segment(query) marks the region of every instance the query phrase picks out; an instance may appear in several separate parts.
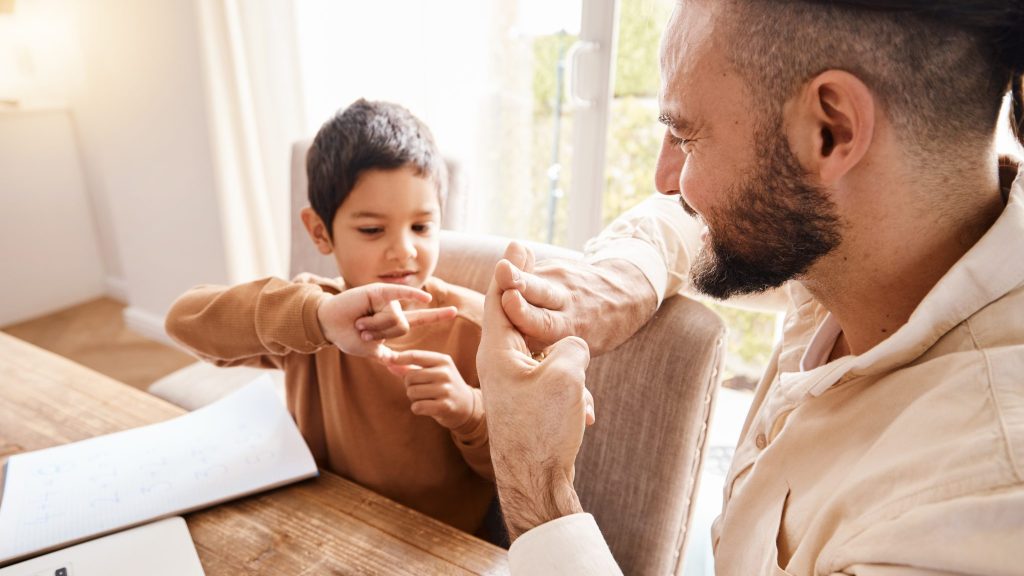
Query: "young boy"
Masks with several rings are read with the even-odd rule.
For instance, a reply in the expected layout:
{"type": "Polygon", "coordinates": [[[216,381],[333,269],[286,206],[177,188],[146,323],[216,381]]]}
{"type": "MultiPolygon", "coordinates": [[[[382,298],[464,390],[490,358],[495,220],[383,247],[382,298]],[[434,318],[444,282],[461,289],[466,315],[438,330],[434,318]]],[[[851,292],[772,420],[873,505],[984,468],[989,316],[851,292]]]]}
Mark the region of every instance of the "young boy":
{"type": "Polygon", "coordinates": [[[445,190],[444,163],[426,126],[399,105],[359,100],[321,126],[307,157],[310,205],[300,216],[319,252],[333,255],[342,277],[334,280],[305,275],[290,283],[273,277],[233,287],[198,286],[177,299],[166,319],[167,333],[199,356],[215,364],[273,367],[285,370],[287,405],[319,465],[464,531],[477,532],[495,495],[488,440],[475,363],[481,332],[483,295],[432,277],[439,251],[438,231],[445,190]]]}

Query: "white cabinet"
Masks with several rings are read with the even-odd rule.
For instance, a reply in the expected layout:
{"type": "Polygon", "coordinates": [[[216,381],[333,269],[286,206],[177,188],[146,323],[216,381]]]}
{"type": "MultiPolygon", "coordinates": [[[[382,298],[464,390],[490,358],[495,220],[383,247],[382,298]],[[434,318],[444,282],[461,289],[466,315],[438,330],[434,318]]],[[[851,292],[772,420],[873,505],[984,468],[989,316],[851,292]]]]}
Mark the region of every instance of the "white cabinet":
{"type": "Polygon", "coordinates": [[[83,182],[81,166],[70,117],[66,109],[53,108],[32,110],[0,110],[0,326],[45,314],[102,295],[104,291],[104,269],[89,198],[83,182]]]}

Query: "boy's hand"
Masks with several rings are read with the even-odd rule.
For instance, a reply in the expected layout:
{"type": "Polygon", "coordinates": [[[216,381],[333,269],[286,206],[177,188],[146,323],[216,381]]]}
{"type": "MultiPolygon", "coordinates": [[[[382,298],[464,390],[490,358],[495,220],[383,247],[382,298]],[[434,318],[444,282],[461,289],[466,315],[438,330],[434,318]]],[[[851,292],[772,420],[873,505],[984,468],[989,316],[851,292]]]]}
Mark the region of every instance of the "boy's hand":
{"type": "Polygon", "coordinates": [[[375,283],[346,290],[321,302],[317,311],[317,317],[325,337],[333,344],[347,354],[370,357],[387,362],[396,354],[384,344],[384,339],[397,337],[408,332],[409,327],[453,318],[458,311],[453,307],[403,311],[398,300],[408,300],[425,303],[430,302],[432,295],[421,290],[406,286],[381,283],[375,283]]]}
{"type": "Polygon", "coordinates": [[[467,423],[472,416],[479,391],[471,387],[464,381],[450,356],[445,354],[431,351],[412,350],[396,354],[388,364],[388,368],[397,375],[403,376],[413,414],[431,416],[442,426],[451,430],[458,428],[467,423]]]}

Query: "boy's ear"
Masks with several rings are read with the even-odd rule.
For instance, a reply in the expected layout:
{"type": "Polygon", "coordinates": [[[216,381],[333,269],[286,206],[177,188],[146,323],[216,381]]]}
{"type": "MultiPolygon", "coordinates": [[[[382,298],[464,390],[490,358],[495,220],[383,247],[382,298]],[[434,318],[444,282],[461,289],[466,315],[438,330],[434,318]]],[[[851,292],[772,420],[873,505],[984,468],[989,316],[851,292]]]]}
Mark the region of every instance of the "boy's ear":
{"type": "Polygon", "coordinates": [[[875,100],[869,88],[855,75],[839,70],[828,70],[811,79],[797,97],[788,105],[790,109],[787,130],[791,148],[805,169],[826,186],[834,185],[840,180],[864,158],[872,143],[875,129],[875,100]]]}
{"type": "Polygon", "coordinates": [[[307,206],[301,210],[300,215],[302,221],[312,241],[316,246],[320,253],[325,255],[333,253],[333,244],[327,229],[321,218],[316,213],[312,208],[307,206]]]}

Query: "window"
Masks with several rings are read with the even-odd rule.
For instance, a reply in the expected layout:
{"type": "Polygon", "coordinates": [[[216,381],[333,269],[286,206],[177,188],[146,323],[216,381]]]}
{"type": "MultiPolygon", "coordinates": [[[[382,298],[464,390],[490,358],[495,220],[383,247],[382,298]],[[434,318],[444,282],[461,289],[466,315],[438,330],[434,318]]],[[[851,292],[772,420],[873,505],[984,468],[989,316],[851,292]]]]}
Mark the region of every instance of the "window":
{"type": "MultiPolygon", "coordinates": [[[[571,185],[571,160],[600,166],[600,160],[580,158],[594,144],[573,145],[580,131],[579,114],[571,110],[570,90],[588,94],[585,82],[608,65],[594,59],[611,52],[612,0],[544,2],[540,0],[497,0],[486,2],[447,0],[425,3],[409,0],[384,0],[372,3],[338,3],[325,0],[297,0],[296,11],[300,56],[310,134],[336,110],[360,97],[391,100],[403,104],[429,124],[443,152],[459,161],[471,190],[465,228],[474,231],[568,243],[567,195],[571,185]],[[592,40],[603,48],[594,52],[576,41],[593,35],[594,22],[602,23],[607,38],[592,40]],[[570,87],[568,67],[575,63],[578,82],[570,87]]],[[[605,116],[598,105],[581,113],[585,116],[605,116]]]]}

